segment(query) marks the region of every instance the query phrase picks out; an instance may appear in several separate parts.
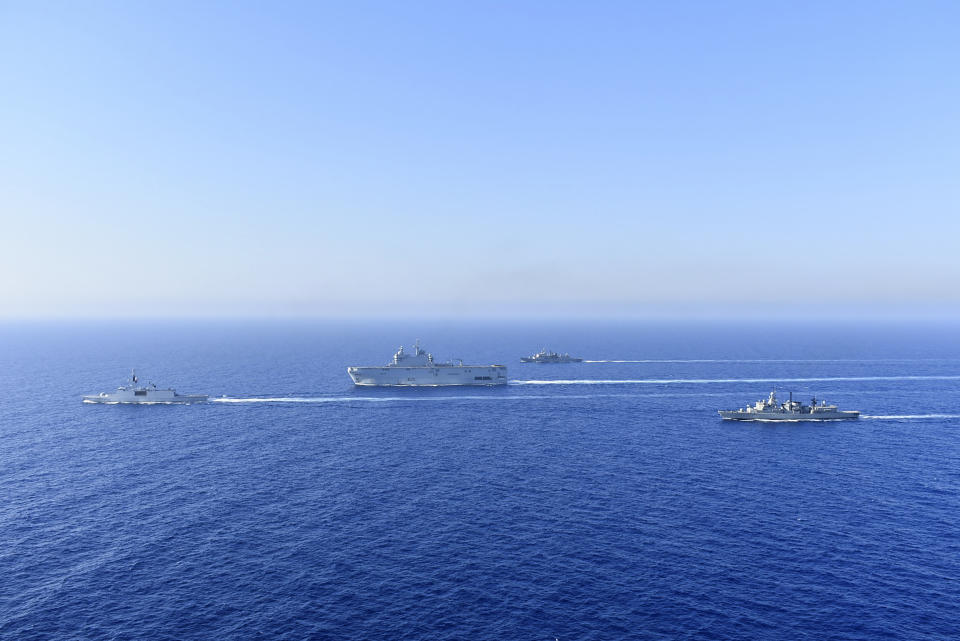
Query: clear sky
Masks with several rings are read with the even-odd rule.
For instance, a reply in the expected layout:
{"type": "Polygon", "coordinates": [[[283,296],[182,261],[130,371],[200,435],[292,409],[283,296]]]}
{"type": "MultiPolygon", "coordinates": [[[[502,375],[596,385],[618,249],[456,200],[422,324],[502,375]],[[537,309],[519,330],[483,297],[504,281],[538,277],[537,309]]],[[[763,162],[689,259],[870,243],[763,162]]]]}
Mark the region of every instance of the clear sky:
{"type": "Polygon", "coordinates": [[[250,2],[2,2],[0,19],[0,314],[314,314],[380,310],[565,310],[849,303],[893,308],[960,305],[960,3],[952,2],[250,2]]]}

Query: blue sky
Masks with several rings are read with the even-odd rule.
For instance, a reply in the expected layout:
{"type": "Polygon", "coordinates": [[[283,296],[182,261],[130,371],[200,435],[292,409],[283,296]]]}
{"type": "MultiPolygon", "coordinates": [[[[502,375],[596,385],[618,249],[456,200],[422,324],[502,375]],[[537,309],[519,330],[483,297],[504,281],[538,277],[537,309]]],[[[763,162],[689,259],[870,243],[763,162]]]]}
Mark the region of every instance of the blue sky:
{"type": "Polygon", "coordinates": [[[337,314],[377,310],[550,311],[757,308],[846,304],[881,309],[956,307],[960,302],[960,73],[960,6],[955,3],[620,2],[252,3],[7,3],[0,4],[0,208],[0,315],[141,314],[337,314]]]}

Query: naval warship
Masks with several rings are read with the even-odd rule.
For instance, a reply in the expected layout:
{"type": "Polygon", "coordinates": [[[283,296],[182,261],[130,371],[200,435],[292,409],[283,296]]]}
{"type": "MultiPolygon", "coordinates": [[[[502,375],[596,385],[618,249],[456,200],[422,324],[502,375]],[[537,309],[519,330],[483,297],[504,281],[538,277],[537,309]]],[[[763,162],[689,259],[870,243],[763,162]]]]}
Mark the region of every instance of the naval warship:
{"type": "Polygon", "coordinates": [[[204,402],[208,399],[208,395],[180,395],[172,388],[160,389],[155,384],[141,385],[134,369],[131,373],[131,379],[129,384],[118,387],[115,392],[103,392],[97,395],[87,395],[82,397],[83,403],[126,404],[167,404],[176,403],[180,404],[204,402]]]}
{"type": "Polygon", "coordinates": [[[582,362],[583,359],[570,356],[568,353],[561,354],[543,349],[541,351],[529,357],[522,357],[520,362],[529,363],[542,363],[546,364],[582,362]]]}
{"type": "Polygon", "coordinates": [[[828,405],[822,400],[818,405],[817,398],[813,398],[810,405],[805,405],[798,401],[794,401],[791,392],[789,401],[779,404],[774,389],[767,399],[758,401],[752,406],[737,410],[717,410],[724,420],[732,420],[795,421],[813,421],[847,419],[855,419],[859,417],[859,411],[839,411],[837,405],[828,405]]]}
{"type": "Polygon", "coordinates": [[[402,345],[394,355],[392,362],[382,366],[351,366],[346,370],[356,386],[439,386],[462,385],[505,385],[507,381],[507,368],[503,365],[464,365],[462,360],[455,362],[436,362],[433,356],[421,348],[418,340],[415,344],[412,353],[407,353],[402,345]]]}

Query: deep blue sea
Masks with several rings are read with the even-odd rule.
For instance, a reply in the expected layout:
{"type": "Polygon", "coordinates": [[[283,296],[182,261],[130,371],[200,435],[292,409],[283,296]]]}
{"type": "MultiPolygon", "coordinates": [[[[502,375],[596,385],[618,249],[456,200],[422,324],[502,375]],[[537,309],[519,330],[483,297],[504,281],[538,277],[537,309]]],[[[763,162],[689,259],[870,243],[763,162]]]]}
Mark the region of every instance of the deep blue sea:
{"type": "Polygon", "coordinates": [[[0,327],[0,638],[17,640],[374,639],[578,641],[628,639],[958,639],[960,623],[960,325],[945,323],[521,322],[307,321],[210,321],[12,323],[0,327]],[[438,357],[508,365],[511,384],[500,388],[354,389],[344,369],[351,364],[380,364],[417,338],[438,357]],[[715,413],[763,398],[775,386],[782,397],[824,399],[865,414],[858,422],[725,424],[715,413]],[[80,395],[115,389],[135,366],[143,380],[220,398],[204,405],[83,405],[80,395]],[[542,346],[597,361],[566,365],[519,364],[542,346]]]}

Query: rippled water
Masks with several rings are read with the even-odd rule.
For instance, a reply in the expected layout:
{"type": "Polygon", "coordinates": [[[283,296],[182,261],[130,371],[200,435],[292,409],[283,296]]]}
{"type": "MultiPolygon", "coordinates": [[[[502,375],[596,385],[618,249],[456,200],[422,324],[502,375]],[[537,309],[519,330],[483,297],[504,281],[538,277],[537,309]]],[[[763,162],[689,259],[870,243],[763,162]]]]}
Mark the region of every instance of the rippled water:
{"type": "Polygon", "coordinates": [[[960,353],[957,326],[780,326],[605,324],[230,323],[205,323],[0,325],[0,498],[0,637],[15,639],[727,639],[960,639],[960,353]],[[419,337],[437,356],[509,364],[510,385],[498,388],[354,389],[345,366],[385,362],[399,344],[419,337]],[[715,409],[740,407],[767,394],[773,385],[804,400],[813,395],[864,412],[861,421],[793,424],[720,422],[715,409]],[[203,405],[103,406],[81,404],[80,395],[112,389],[132,367],[158,384],[217,397],[203,405]],[[519,364],[518,359],[545,346],[596,361],[565,365],[519,364]]]}

